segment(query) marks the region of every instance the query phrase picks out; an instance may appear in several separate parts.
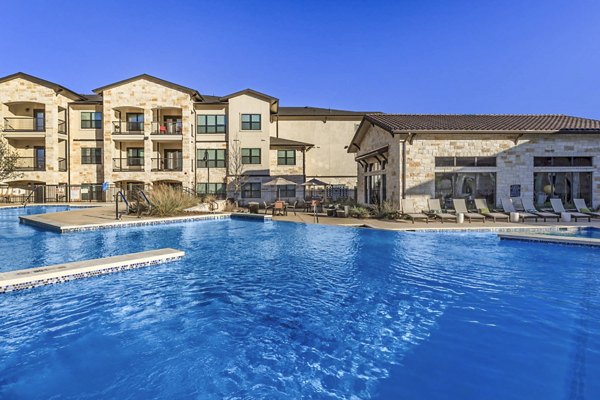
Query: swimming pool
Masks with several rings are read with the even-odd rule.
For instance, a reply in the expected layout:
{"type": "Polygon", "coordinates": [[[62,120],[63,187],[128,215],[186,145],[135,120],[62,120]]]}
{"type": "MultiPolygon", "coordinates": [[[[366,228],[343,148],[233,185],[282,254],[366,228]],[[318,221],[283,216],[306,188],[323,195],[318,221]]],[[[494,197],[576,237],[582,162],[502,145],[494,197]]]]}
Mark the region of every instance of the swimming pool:
{"type": "Polygon", "coordinates": [[[5,270],[166,247],[186,250],[183,261],[0,296],[0,398],[44,399],[49,398],[238,398],[529,399],[593,399],[600,398],[600,275],[597,249],[500,241],[493,233],[406,233],[278,222],[227,220],[87,232],[59,235],[16,223],[17,215],[25,210],[0,210],[0,264],[5,270]]]}
{"type": "Polygon", "coordinates": [[[547,234],[562,236],[579,237],[595,239],[600,239],[600,229],[592,227],[587,227],[585,228],[579,228],[575,230],[563,230],[555,232],[551,232],[547,234]]]}

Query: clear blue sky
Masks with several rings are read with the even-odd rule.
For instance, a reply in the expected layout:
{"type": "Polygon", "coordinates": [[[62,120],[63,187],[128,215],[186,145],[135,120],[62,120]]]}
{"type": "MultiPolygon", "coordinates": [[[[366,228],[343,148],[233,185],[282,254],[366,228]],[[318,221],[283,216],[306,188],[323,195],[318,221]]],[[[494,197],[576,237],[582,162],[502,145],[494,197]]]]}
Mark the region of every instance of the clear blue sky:
{"type": "Polygon", "coordinates": [[[94,88],[144,72],[198,89],[201,93],[223,95],[248,87],[279,97],[282,105],[312,106],[405,113],[563,113],[600,119],[600,0],[506,0],[440,1],[410,0],[389,2],[319,1],[113,1],[36,1],[2,1],[0,75],[22,71],[62,84],[76,91],[89,92],[94,88]]]}

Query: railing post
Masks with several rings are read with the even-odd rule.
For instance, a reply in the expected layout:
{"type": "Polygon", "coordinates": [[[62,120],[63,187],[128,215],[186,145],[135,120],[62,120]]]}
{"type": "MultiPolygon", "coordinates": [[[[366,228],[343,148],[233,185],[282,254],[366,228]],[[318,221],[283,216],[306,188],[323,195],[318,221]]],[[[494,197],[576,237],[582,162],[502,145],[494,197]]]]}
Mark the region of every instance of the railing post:
{"type": "Polygon", "coordinates": [[[119,212],[118,197],[118,193],[114,195],[115,200],[115,204],[116,220],[119,220],[119,212]]]}

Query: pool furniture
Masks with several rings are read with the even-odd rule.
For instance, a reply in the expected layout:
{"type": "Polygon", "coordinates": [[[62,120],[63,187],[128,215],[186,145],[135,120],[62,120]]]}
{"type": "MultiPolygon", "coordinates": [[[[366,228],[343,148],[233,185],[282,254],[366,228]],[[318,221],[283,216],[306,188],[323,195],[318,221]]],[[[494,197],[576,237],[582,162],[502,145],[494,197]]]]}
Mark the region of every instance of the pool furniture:
{"type": "Polygon", "coordinates": [[[275,215],[287,215],[287,209],[285,203],[282,201],[276,201],[273,206],[272,213],[273,217],[275,215]]]}
{"type": "Polygon", "coordinates": [[[430,214],[435,218],[439,218],[442,223],[446,220],[453,220],[457,223],[457,218],[456,214],[447,213],[442,211],[440,199],[428,199],[428,203],[430,214]]]}
{"type": "Polygon", "coordinates": [[[545,223],[548,218],[556,218],[557,222],[561,221],[560,220],[560,215],[558,214],[547,212],[542,211],[538,211],[535,207],[532,199],[526,198],[519,198],[521,202],[522,207],[526,212],[531,213],[543,218],[545,223]]]}
{"type": "Polygon", "coordinates": [[[588,208],[584,199],[574,199],[574,203],[576,207],[578,212],[586,214],[592,217],[593,218],[600,218],[600,212],[594,212],[592,211],[588,208]]]}
{"type": "Polygon", "coordinates": [[[536,223],[538,220],[538,215],[530,213],[523,211],[517,211],[511,199],[509,198],[502,198],[501,200],[501,204],[504,211],[506,213],[512,214],[513,213],[518,213],[519,218],[523,223],[527,218],[534,219],[536,223]]]}
{"type": "Polygon", "coordinates": [[[274,206],[272,205],[274,204],[269,204],[265,201],[263,201],[265,215],[267,214],[269,210],[272,210],[274,206]]]}
{"type": "Polygon", "coordinates": [[[469,212],[467,208],[465,199],[452,199],[455,211],[464,215],[464,217],[468,219],[469,223],[471,223],[473,219],[478,220],[482,220],[485,224],[485,216],[481,214],[469,212]]]}
{"type": "Polygon", "coordinates": [[[488,207],[486,199],[475,199],[475,205],[478,210],[478,212],[486,217],[492,218],[495,223],[499,219],[506,219],[509,223],[509,215],[504,213],[496,212],[492,212],[488,207]]]}
{"type": "Polygon", "coordinates": [[[575,222],[582,218],[588,220],[588,222],[591,222],[591,217],[590,215],[578,212],[572,212],[565,209],[561,199],[557,198],[552,198],[550,200],[553,211],[562,215],[563,214],[569,215],[569,217],[575,219],[575,222]]]}
{"type": "Polygon", "coordinates": [[[401,199],[402,209],[402,215],[405,216],[411,220],[414,225],[415,220],[421,220],[427,223],[429,222],[430,218],[427,214],[417,212],[415,209],[414,200],[412,199],[401,199]]]}

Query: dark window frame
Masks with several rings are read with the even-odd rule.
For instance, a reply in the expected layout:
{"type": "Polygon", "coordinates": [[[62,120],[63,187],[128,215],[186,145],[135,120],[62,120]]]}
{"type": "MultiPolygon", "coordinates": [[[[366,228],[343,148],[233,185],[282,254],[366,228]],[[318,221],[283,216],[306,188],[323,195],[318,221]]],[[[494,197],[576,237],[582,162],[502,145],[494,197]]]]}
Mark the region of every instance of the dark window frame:
{"type": "Polygon", "coordinates": [[[197,116],[196,125],[197,123],[197,134],[217,134],[226,133],[227,127],[227,118],[226,114],[201,114],[197,116]],[[209,117],[214,117],[215,119],[214,123],[209,123],[208,121],[209,117]],[[223,118],[223,124],[219,123],[219,118],[223,118]]]}
{"type": "Polygon", "coordinates": [[[292,166],[296,165],[296,150],[282,149],[281,150],[277,150],[277,155],[278,165],[292,165],[292,166]],[[292,156],[290,157],[289,155],[291,152],[292,156]]]}
{"type": "Polygon", "coordinates": [[[242,160],[242,164],[254,165],[261,164],[261,148],[242,148],[241,150],[242,160]],[[244,155],[245,152],[248,152],[248,154],[244,155]]]}
{"type": "Polygon", "coordinates": [[[467,168],[493,168],[497,167],[497,157],[493,156],[436,156],[434,159],[434,164],[435,168],[450,168],[454,167],[467,168]]]}
{"type": "Polygon", "coordinates": [[[221,195],[226,194],[226,185],[223,183],[218,183],[199,182],[196,186],[196,191],[198,194],[209,195],[221,195]]]}
{"type": "Polygon", "coordinates": [[[561,168],[584,167],[593,167],[593,157],[589,156],[534,156],[534,167],[555,168],[561,168]],[[562,160],[567,158],[569,161],[568,165],[561,164],[557,164],[557,160],[562,160]],[[585,159],[585,165],[580,163],[585,159]],[[577,159],[578,163],[575,163],[577,159]]]}
{"type": "Polygon", "coordinates": [[[284,198],[282,197],[289,198],[295,198],[296,196],[297,189],[296,185],[277,185],[277,192],[279,196],[279,197],[284,198]]]}
{"type": "Polygon", "coordinates": [[[260,131],[262,128],[262,119],[261,114],[241,114],[241,130],[250,131],[260,131]],[[247,121],[243,120],[247,117],[247,121]]]}
{"type": "Polygon", "coordinates": [[[226,168],[226,159],[227,155],[225,149],[197,149],[197,168],[226,168]],[[208,158],[207,160],[204,160],[205,152],[207,152],[208,158]]]}
{"type": "Polygon", "coordinates": [[[102,129],[102,112],[90,111],[82,111],[80,116],[81,124],[81,129],[102,129]],[[86,113],[88,118],[83,118],[86,113]],[[99,119],[95,118],[99,116],[99,119]]]}
{"type": "Polygon", "coordinates": [[[82,147],[81,150],[81,165],[93,164],[97,165],[98,164],[102,164],[102,148],[94,147],[82,147]]]}
{"type": "Polygon", "coordinates": [[[247,182],[242,186],[241,197],[244,198],[260,198],[262,197],[261,192],[261,183],[259,182],[247,182]]]}

